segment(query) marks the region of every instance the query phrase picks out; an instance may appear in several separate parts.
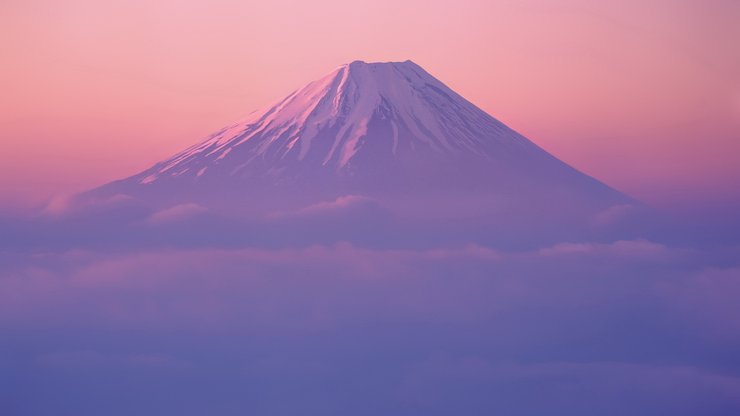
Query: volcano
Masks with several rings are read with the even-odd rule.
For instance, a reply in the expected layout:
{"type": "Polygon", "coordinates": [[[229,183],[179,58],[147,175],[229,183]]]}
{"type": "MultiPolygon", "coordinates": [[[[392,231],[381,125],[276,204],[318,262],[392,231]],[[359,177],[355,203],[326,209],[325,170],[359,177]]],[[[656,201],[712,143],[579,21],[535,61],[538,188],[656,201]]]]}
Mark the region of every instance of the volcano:
{"type": "Polygon", "coordinates": [[[430,220],[437,224],[446,221],[499,232],[514,224],[525,228],[580,227],[611,212],[626,211],[640,203],[564,163],[468,101],[412,61],[375,63],[357,61],[341,66],[269,106],[215,132],[206,139],[134,176],[93,189],[85,196],[98,198],[125,195],[152,206],[163,208],[189,203],[217,211],[264,217],[287,212],[309,212],[317,206],[341,207],[368,201],[407,221],[430,220]]]}

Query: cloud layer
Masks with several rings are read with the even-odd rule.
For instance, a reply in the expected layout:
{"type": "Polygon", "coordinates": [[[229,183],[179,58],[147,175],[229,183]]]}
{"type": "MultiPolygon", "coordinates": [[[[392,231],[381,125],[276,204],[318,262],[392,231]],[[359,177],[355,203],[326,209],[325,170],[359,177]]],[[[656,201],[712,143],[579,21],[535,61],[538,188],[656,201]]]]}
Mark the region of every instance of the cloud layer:
{"type": "Polygon", "coordinates": [[[162,249],[133,252],[70,251],[0,255],[0,328],[5,336],[0,343],[0,407],[12,414],[224,414],[451,414],[674,414],[731,414],[740,411],[740,368],[735,356],[740,343],[740,308],[735,300],[740,293],[740,247],[707,250],[666,246],[643,239],[606,243],[563,243],[528,251],[500,251],[478,245],[425,249],[362,248],[348,243],[287,248],[236,248],[162,249]]]}

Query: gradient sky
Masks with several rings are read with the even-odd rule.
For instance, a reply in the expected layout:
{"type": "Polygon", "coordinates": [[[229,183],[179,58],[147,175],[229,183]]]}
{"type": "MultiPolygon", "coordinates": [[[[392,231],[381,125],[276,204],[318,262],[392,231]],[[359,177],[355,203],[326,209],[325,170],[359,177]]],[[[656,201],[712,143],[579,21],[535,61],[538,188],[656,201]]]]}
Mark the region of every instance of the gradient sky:
{"type": "Polygon", "coordinates": [[[0,138],[4,155],[0,168],[0,208],[26,207],[55,195],[77,191],[134,173],[194,142],[223,125],[273,101],[339,65],[357,59],[372,61],[412,59],[459,93],[570,164],[650,204],[676,210],[726,206],[740,202],[740,170],[735,163],[740,146],[740,27],[740,2],[732,0],[629,0],[617,2],[576,0],[472,1],[405,0],[229,1],[69,1],[9,0],[0,4],[0,138]]]}

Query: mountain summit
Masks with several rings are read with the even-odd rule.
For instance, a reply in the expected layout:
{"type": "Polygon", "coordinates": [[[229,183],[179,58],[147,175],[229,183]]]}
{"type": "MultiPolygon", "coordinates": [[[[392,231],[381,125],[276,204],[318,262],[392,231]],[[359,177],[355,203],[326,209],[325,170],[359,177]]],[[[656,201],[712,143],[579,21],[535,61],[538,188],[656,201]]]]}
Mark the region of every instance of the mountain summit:
{"type": "Polygon", "coordinates": [[[138,183],[147,184],[174,178],[187,178],[191,180],[212,175],[238,177],[275,174],[284,169],[288,174],[300,164],[340,174],[347,173],[362,164],[362,159],[373,159],[373,164],[386,159],[402,158],[410,153],[419,152],[453,155],[466,153],[483,158],[499,157],[505,154],[519,154],[523,157],[542,152],[536,146],[464,99],[413,62],[368,63],[357,61],[339,67],[327,75],[299,89],[273,105],[253,113],[243,120],[223,128],[202,142],[149,169],[137,177],[138,183]]]}
{"type": "Polygon", "coordinates": [[[413,217],[498,219],[507,223],[518,219],[527,224],[562,222],[563,218],[582,221],[609,209],[631,205],[632,199],[575,170],[460,96],[413,62],[368,63],[357,61],[341,66],[269,106],[219,130],[201,142],[132,177],[108,184],[87,194],[96,197],[124,194],[157,207],[189,203],[260,215],[297,210],[330,201],[371,200],[397,215],[413,217]]]}

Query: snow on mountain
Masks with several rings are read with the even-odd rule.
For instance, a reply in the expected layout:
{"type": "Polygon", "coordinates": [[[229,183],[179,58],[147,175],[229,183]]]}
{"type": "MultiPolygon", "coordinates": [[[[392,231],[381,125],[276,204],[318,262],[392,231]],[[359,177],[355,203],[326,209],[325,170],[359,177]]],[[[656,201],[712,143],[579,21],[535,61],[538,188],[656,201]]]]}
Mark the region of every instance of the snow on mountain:
{"type": "Polygon", "coordinates": [[[466,153],[484,158],[499,156],[503,153],[539,153],[540,149],[460,96],[412,62],[370,63],[357,61],[342,66],[323,77],[294,92],[277,103],[222,129],[203,141],[146,171],[136,178],[140,184],[150,184],[165,178],[184,177],[193,179],[214,174],[236,177],[256,174],[248,168],[261,164],[266,167],[260,174],[274,173],[296,164],[311,164],[340,174],[351,169],[358,155],[367,149],[387,158],[402,157],[404,153],[422,150],[442,154],[466,153]]]}

